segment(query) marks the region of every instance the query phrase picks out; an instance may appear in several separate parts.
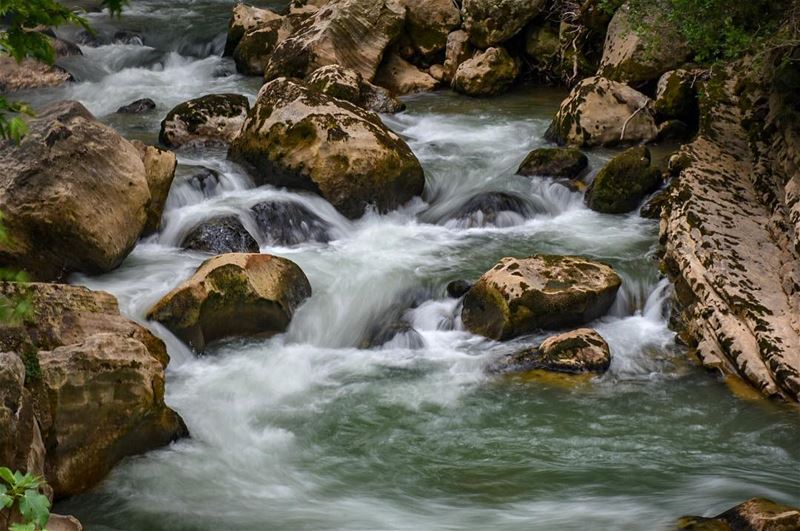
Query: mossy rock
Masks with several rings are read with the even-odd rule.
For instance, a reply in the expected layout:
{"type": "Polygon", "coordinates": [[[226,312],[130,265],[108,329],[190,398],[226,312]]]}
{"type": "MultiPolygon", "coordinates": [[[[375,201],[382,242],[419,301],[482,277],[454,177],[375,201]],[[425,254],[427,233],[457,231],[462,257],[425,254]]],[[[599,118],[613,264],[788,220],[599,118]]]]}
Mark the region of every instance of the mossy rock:
{"type": "Polygon", "coordinates": [[[588,167],[588,157],[577,148],[540,148],[530,152],[521,164],[516,173],[526,176],[539,176],[570,179],[578,178],[588,167]]]}
{"type": "Polygon", "coordinates": [[[257,242],[245,228],[236,216],[223,216],[204,221],[194,227],[184,239],[181,246],[186,249],[217,254],[232,253],[236,252],[243,253],[257,253],[259,249],[257,242]]]}
{"type": "Polygon", "coordinates": [[[585,373],[589,372],[601,374],[607,371],[611,362],[611,352],[607,343],[595,330],[584,328],[548,337],[538,346],[505,356],[495,361],[488,368],[491,373],[517,373],[541,370],[572,374],[585,373]]]}
{"type": "Polygon", "coordinates": [[[500,44],[512,38],[525,27],[527,23],[539,14],[545,6],[545,0],[462,0],[461,9],[464,29],[469,35],[471,42],[479,48],[484,49],[500,44]]]}
{"type": "Polygon", "coordinates": [[[783,505],[764,498],[752,498],[716,516],[710,518],[694,516],[685,516],[679,519],[675,529],[691,531],[734,531],[743,530],[788,531],[800,529],[800,508],[783,505]]]}
{"type": "Polygon", "coordinates": [[[170,111],[162,122],[158,141],[169,147],[179,147],[190,144],[195,145],[200,145],[230,142],[239,131],[250,107],[248,99],[244,95],[232,94],[210,94],[181,103],[170,111]]]}
{"type": "Polygon", "coordinates": [[[644,198],[658,187],[662,181],[660,171],[651,165],[651,157],[649,149],[643,146],[638,146],[629,149],[612,159],[597,175],[587,191],[586,198],[587,205],[593,210],[604,213],[615,214],[627,213],[636,209],[644,198]]]}
{"type": "Polygon", "coordinates": [[[661,120],[679,120],[690,125],[696,125],[699,121],[699,106],[696,82],[697,74],[684,70],[676,70],[665,73],[660,79],[657,86],[654,109],[661,120]]]}

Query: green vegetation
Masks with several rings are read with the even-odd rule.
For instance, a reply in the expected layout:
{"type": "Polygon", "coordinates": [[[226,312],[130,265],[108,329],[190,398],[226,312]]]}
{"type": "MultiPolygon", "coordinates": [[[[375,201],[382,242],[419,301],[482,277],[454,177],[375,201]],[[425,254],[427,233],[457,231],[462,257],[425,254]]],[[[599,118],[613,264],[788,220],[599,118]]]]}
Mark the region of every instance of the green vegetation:
{"type": "MultiPolygon", "coordinates": [[[[55,59],[55,52],[49,36],[41,32],[42,28],[54,27],[64,24],[74,24],[91,31],[87,21],[82,16],[53,0],[0,0],[0,20],[4,21],[0,33],[0,53],[9,55],[19,62],[29,57],[51,65],[55,59]]],[[[0,96],[0,139],[10,139],[18,143],[27,131],[26,125],[20,116],[33,114],[29,106],[20,102],[11,102],[0,96]]],[[[103,0],[103,4],[112,14],[119,14],[126,0],[103,0]]]]}
{"type": "MultiPolygon", "coordinates": [[[[30,312],[31,308],[30,301],[26,298],[22,298],[11,300],[0,295],[0,324],[10,322],[16,321],[25,317],[30,312]]],[[[21,282],[28,282],[28,277],[26,273],[22,271],[18,271],[2,268],[0,268],[0,281],[21,282]]],[[[0,246],[9,243],[9,237],[5,228],[2,222],[2,212],[0,212],[0,246]]]]}
{"type": "Polygon", "coordinates": [[[13,523],[9,525],[8,531],[34,531],[38,529],[44,530],[50,516],[50,500],[39,491],[44,484],[42,479],[31,474],[23,474],[18,471],[14,472],[5,467],[0,467],[0,506],[0,510],[17,511],[22,519],[22,523],[13,523]]]}

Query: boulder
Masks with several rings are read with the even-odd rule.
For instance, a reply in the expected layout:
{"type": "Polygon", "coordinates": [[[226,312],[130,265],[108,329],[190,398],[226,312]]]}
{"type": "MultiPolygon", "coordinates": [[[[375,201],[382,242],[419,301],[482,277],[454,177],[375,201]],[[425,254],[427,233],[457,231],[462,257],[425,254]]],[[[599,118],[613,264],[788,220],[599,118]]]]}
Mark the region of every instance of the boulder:
{"type": "Polygon", "coordinates": [[[405,8],[395,0],[340,0],[325,5],[301,25],[293,35],[279,43],[273,52],[266,68],[265,79],[270,80],[283,76],[302,79],[321,66],[337,64],[355,71],[362,75],[365,80],[372,81],[384,55],[385,48],[401,33],[405,20],[405,8]]]}
{"type": "Polygon", "coordinates": [[[151,196],[150,202],[147,208],[147,220],[144,230],[145,235],[156,232],[160,229],[162,215],[171,186],[174,179],[177,162],[177,158],[173,152],[153,146],[148,146],[138,141],[131,141],[137,149],[145,167],[145,174],[151,196]]]}
{"type": "Polygon", "coordinates": [[[234,94],[211,94],[182,103],[172,109],[161,123],[159,138],[160,142],[167,146],[176,148],[188,145],[199,146],[207,144],[221,144],[229,143],[238,133],[250,108],[248,100],[245,96],[234,94]]]}
{"type": "Polygon", "coordinates": [[[31,306],[30,317],[23,321],[4,324],[0,332],[0,348],[24,353],[26,386],[33,394],[33,414],[44,442],[44,475],[57,498],[77,494],[90,488],[99,481],[123,458],[159,447],[187,434],[185,426],[179,416],[164,404],[164,370],[169,360],[164,343],[144,328],[120,315],[116,299],[111,295],[77,286],[32,283],[24,284],[2,283],[0,287],[0,295],[9,298],[26,297],[31,306]]]}
{"type": "Polygon", "coordinates": [[[636,209],[647,195],[657,189],[662,182],[661,173],[657,168],[651,165],[651,155],[649,149],[643,146],[638,146],[629,149],[613,158],[596,176],[586,192],[586,202],[591,209],[602,213],[619,214],[630,212],[636,209]]]}
{"type": "Polygon", "coordinates": [[[554,56],[558,55],[561,51],[561,44],[558,29],[546,24],[531,24],[525,34],[525,52],[531,58],[541,63],[546,63],[554,56]]]}
{"type": "Polygon", "coordinates": [[[529,0],[525,1],[513,0],[463,0],[461,9],[464,28],[469,35],[471,42],[479,48],[484,49],[503,43],[521,31],[527,24],[531,20],[541,12],[546,2],[545,0],[529,0]]]}
{"type": "Polygon", "coordinates": [[[209,198],[217,195],[220,185],[220,174],[215,170],[208,168],[200,168],[200,170],[189,177],[188,181],[191,185],[194,188],[202,193],[204,197],[209,198]]]}
{"type": "Polygon", "coordinates": [[[192,229],[182,241],[181,247],[197,251],[210,253],[215,255],[227,253],[259,253],[258,243],[242,224],[236,216],[222,216],[203,221],[192,229]]]}
{"type": "Polygon", "coordinates": [[[142,98],[144,99],[139,99],[121,107],[116,111],[119,114],[142,114],[153,110],[156,108],[156,104],[151,98],[142,98]]]}
{"type": "Polygon", "coordinates": [[[67,71],[60,67],[44,63],[37,60],[28,58],[19,63],[8,55],[0,54],[0,92],[5,93],[16,91],[59,86],[73,79],[67,71]]]}
{"type": "Polygon", "coordinates": [[[670,192],[670,188],[668,187],[654,193],[641,207],[639,213],[640,217],[647,219],[658,220],[661,218],[664,211],[669,206],[670,192]]]}
{"type": "Polygon", "coordinates": [[[261,90],[240,134],[230,145],[229,158],[247,165],[258,182],[317,192],[345,215],[352,218],[361,216],[368,205],[375,205],[381,212],[400,206],[421,193],[424,185],[424,174],[419,162],[403,140],[385,127],[377,116],[342,100],[335,99],[294,82],[281,78],[266,84],[261,90]]]}
{"type": "Polygon", "coordinates": [[[396,54],[391,53],[384,60],[376,74],[375,79],[375,83],[389,90],[392,94],[401,95],[412,93],[434,91],[440,83],[430,75],[415,66],[396,54]]]}
{"type": "Polygon", "coordinates": [[[207,344],[223,338],[247,335],[269,336],[286,330],[296,309],[311,295],[311,287],[303,271],[293,262],[284,258],[263,254],[246,254],[235,253],[216,256],[203,263],[191,278],[171,291],[148,312],[148,319],[160,322],[198,352],[205,350],[207,344]]]}
{"type": "Polygon", "coordinates": [[[506,91],[514,81],[519,73],[519,66],[517,62],[503,47],[493,47],[475,55],[458,66],[452,81],[453,90],[472,96],[487,96],[499,94],[506,91]]]}
{"type": "Polygon", "coordinates": [[[449,82],[453,79],[458,68],[462,63],[471,57],[474,51],[473,47],[469,41],[469,36],[464,30],[457,30],[449,34],[447,39],[446,48],[445,61],[443,67],[443,77],[444,81],[449,82]]]}
{"type": "Polygon", "coordinates": [[[482,192],[472,197],[448,217],[451,219],[460,220],[462,227],[480,227],[489,225],[506,226],[517,224],[521,218],[526,218],[533,214],[533,210],[525,200],[519,196],[504,192],[482,192]],[[503,214],[516,214],[517,218],[505,219],[503,214]]]}
{"type": "MultiPolygon", "coordinates": [[[[44,475],[44,458],[46,452],[37,420],[35,416],[33,399],[29,390],[25,388],[26,370],[24,362],[15,352],[0,353],[0,462],[9,469],[24,471],[40,476],[44,475]]],[[[0,524],[2,524],[2,511],[0,511],[0,524]]]]}
{"type": "Polygon", "coordinates": [[[453,0],[399,0],[407,9],[406,29],[405,33],[410,46],[418,57],[427,62],[434,60],[445,50],[449,33],[459,28],[461,24],[461,16],[458,8],[453,0]]]}
{"type": "Polygon", "coordinates": [[[260,231],[270,245],[279,245],[290,246],[308,242],[329,242],[329,225],[316,215],[301,204],[295,202],[281,201],[266,201],[254,205],[251,210],[260,231]]]}
{"type": "Polygon", "coordinates": [[[598,74],[606,78],[636,86],[659,79],[662,74],[681,65],[689,59],[692,53],[678,27],[656,2],[652,2],[640,13],[632,14],[630,4],[625,4],[616,11],[609,25],[598,74]]]}
{"type": "Polygon", "coordinates": [[[697,85],[699,73],[685,70],[676,70],[665,73],[659,80],[656,91],[656,98],[654,104],[654,110],[661,119],[668,120],[679,120],[687,124],[697,124],[699,117],[698,89],[697,85]]]}
{"type": "Polygon", "coordinates": [[[224,56],[231,56],[239,43],[246,33],[257,28],[263,24],[273,21],[279,15],[268,9],[258,8],[239,3],[234,6],[228,28],[228,33],[224,51],[224,56]]]}
{"type": "Polygon", "coordinates": [[[356,72],[337,65],[329,65],[320,68],[311,73],[306,81],[308,87],[338,99],[344,100],[371,111],[385,113],[392,113],[399,112],[405,109],[405,105],[390,94],[385,88],[374,85],[364,80],[362,76],[356,72]]]}
{"type": "Polygon", "coordinates": [[[446,287],[446,291],[448,295],[453,298],[460,298],[464,296],[469,290],[472,286],[471,282],[461,279],[449,282],[446,287]]]}
{"type": "Polygon", "coordinates": [[[648,142],[656,138],[658,130],[651,111],[652,100],[629,86],[600,77],[592,77],[583,80],[573,89],[561,106],[545,135],[547,139],[562,145],[567,144],[578,147],[613,146],[618,144],[648,142]]]}
{"type": "Polygon", "coordinates": [[[35,279],[53,280],[75,271],[94,274],[110,271],[119,265],[132,249],[145,227],[151,196],[144,164],[136,148],[107,126],[97,120],[78,102],[60,102],[37,111],[37,116],[28,121],[29,132],[18,146],[10,141],[0,141],[0,199],[6,228],[13,239],[0,244],[0,266],[24,269],[35,279]]]}
{"type": "Polygon", "coordinates": [[[504,258],[480,278],[465,296],[462,314],[462,319],[466,328],[473,333],[499,340],[506,339],[543,329],[553,329],[584,324],[604,315],[612,304],[621,283],[620,277],[607,265],[580,257],[539,255],[524,259],[504,258]]]}
{"type": "Polygon", "coordinates": [[[279,43],[288,38],[291,33],[292,28],[288,20],[274,13],[269,17],[264,16],[256,26],[246,31],[237,44],[232,54],[238,72],[247,75],[263,75],[266,66],[272,53],[279,43]]]}
{"type": "Polygon", "coordinates": [[[582,373],[586,372],[603,373],[610,367],[611,355],[609,347],[605,340],[595,330],[584,328],[548,337],[537,347],[531,348],[506,356],[494,362],[489,368],[490,372],[503,373],[525,372],[538,369],[566,373],[582,373]]]}
{"type": "Polygon", "coordinates": [[[788,531],[800,529],[800,508],[783,505],[764,498],[752,498],[716,516],[709,518],[694,516],[687,516],[680,518],[675,528],[682,530],[693,531],[750,531],[788,531]]]}
{"type": "Polygon", "coordinates": [[[523,161],[517,171],[518,175],[531,176],[539,176],[569,179],[578,178],[588,167],[588,157],[577,148],[540,148],[530,152],[523,161]]]}

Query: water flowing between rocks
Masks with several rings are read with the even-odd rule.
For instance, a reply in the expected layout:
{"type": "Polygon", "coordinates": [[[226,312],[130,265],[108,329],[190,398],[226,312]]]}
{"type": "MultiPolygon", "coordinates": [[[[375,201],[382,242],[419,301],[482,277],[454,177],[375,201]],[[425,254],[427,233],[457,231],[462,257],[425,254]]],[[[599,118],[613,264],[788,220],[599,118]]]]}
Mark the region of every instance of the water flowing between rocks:
{"type": "MultiPolygon", "coordinates": [[[[162,232],[141,241],[119,270],[100,277],[74,276],[71,281],[114,293],[126,315],[143,323],[147,309],[209,256],[180,249],[181,240],[199,221],[222,215],[236,215],[257,239],[262,252],[284,256],[298,263],[311,280],[313,295],[297,313],[287,333],[272,338],[226,341],[199,358],[162,328],[149,324],[167,342],[172,360],[168,369],[167,402],[184,417],[193,437],[122,463],[103,484],[90,492],[62,503],[57,509],[75,514],[91,530],[428,529],[651,529],[667,525],[683,514],[713,514],[755,495],[790,503],[800,490],[800,430],[793,413],[777,405],[736,396],[689,361],[667,324],[669,284],[659,278],[656,259],[658,225],[635,215],[609,216],[589,211],[580,193],[550,181],[513,175],[528,151],[545,143],[542,136],[564,92],[528,88],[493,100],[471,99],[444,92],[406,98],[407,112],[381,118],[409,143],[426,170],[426,195],[400,211],[349,221],[316,195],[256,186],[222,151],[179,152],[179,169],[169,197],[162,232]],[[455,279],[474,280],[503,256],[527,256],[535,253],[580,254],[612,264],[625,281],[610,315],[592,324],[612,346],[612,367],[603,377],[581,380],[500,378],[484,373],[487,361],[541,337],[497,343],[467,333],[460,322],[457,300],[446,296],[445,285],[455,279]],[[257,227],[249,208],[265,200],[300,203],[327,224],[329,242],[276,248],[257,227]],[[525,214],[504,213],[487,226],[480,219],[452,217],[471,197],[482,192],[506,192],[522,198],[525,214]],[[409,326],[383,346],[367,347],[376,324],[401,319],[409,326]],[[213,186],[203,186],[194,176],[212,169],[213,186]]],[[[83,48],[85,56],[68,59],[78,79],[68,87],[20,95],[36,104],[57,99],[76,99],[127,137],[156,142],[159,122],[173,105],[207,93],[238,92],[254,98],[261,80],[235,75],[231,62],[220,57],[231,2],[210,0],[137,0],[120,21],[94,14],[90,18],[103,37],[123,28],[139,32],[145,45],[115,44],[83,48]],[[154,99],[159,108],[143,115],[114,115],[115,109],[143,96],[154,99]]],[[[595,171],[610,154],[597,151],[591,155],[595,171]]]]}

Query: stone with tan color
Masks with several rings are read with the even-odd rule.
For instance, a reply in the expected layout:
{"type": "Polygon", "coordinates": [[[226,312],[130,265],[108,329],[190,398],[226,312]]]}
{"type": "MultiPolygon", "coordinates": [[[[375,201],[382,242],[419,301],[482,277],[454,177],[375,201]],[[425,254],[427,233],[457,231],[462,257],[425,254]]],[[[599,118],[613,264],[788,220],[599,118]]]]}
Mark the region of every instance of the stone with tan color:
{"type": "Polygon", "coordinates": [[[452,81],[453,90],[472,96],[487,96],[496,95],[506,91],[513,84],[519,73],[519,66],[515,58],[511,57],[507,51],[501,47],[487,49],[483,52],[477,53],[471,58],[461,63],[458,67],[452,81]]]}
{"type": "Polygon", "coordinates": [[[607,342],[593,329],[584,328],[548,337],[537,347],[525,349],[519,352],[508,355],[492,363],[489,367],[489,372],[502,373],[512,373],[525,372],[533,370],[545,370],[573,374],[590,372],[597,373],[603,373],[607,371],[611,362],[611,353],[607,342]]]}
{"type": "Polygon", "coordinates": [[[159,135],[160,142],[169,147],[179,148],[184,146],[195,147],[218,144],[227,144],[236,136],[241,128],[250,107],[249,102],[245,96],[237,94],[210,94],[181,103],[170,111],[161,123],[161,129],[159,135]]]}
{"type": "Polygon", "coordinates": [[[384,61],[378,71],[375,78],[375,83],[380,86],[385,88],[395,95],[403,95],[413,93],[434,91],[440,83],[430,75],[392,52],[384,61]]]}

